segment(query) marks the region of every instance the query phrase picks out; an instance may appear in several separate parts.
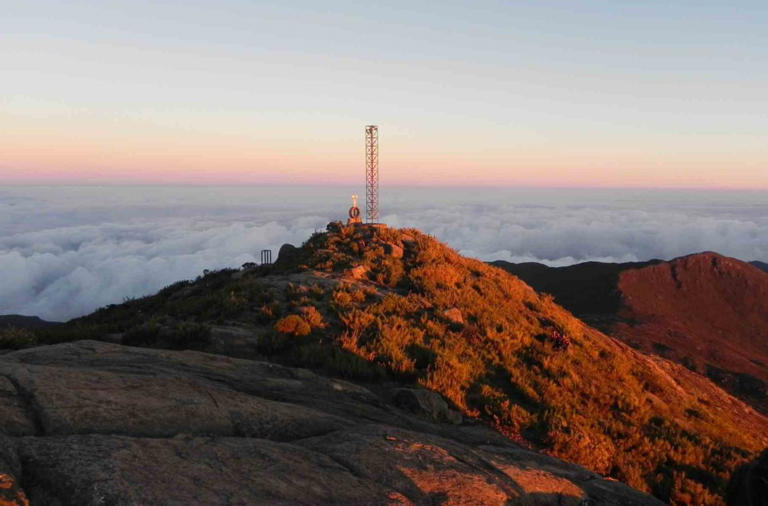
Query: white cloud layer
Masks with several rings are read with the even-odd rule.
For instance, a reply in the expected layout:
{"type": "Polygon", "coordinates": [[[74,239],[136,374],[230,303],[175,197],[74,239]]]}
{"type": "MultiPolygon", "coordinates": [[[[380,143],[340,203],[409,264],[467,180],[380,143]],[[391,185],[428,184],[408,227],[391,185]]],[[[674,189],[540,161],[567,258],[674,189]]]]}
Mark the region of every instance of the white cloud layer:
{"type": "MultiPolygon", "coordinates": [[[[38,315],[46,319],[61,320],[85,314],[101,306],[150,293],[181,279],[193,278],[206,269],[240,266],[243,262],[256,261],[262,248],[277,251],[284,242],[299,244],[317,229],[323,229],[328,221],[344,217],[352,188],[163,188],[78,188],[0,187],[0,314],[15,313],[38,315]]],[[[383,220],[392,226],[413,226],[433,235],[466,255],[486,260],[539,261],[556,266],[589,260],[630,261],[657,258],[667,259],[708,249],[746,260],[768,260],[768,194],[753,192],[675,192],[671,191],[442,189],[411,189],[389,189],[383,193],[383,220]]]]}

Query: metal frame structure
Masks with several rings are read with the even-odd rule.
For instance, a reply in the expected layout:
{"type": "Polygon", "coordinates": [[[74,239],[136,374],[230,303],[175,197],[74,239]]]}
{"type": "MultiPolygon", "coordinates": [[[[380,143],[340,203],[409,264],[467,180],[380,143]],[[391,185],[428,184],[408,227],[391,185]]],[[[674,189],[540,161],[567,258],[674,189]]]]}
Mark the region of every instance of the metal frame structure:
{"type": "Polygon", "coordinates": [[[375,125],[366,125],[365,130],[366,162],[366,223],[376,223],[379,219],[379,167],[378,144],[378,127],[375,125]]]}

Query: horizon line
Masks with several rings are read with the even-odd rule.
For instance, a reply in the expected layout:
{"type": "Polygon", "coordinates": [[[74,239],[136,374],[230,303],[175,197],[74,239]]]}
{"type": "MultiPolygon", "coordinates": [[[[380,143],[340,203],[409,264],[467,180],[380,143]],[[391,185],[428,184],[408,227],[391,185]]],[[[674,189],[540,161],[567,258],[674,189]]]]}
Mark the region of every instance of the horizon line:
{"type": "MultiPolygon", "coordinates": [[[[758,193],[763,192],[768,192],[768,187],[742,186],[714,186],[692,185],[667,186],[639,185],[566,185],[495,183],[466,184],[458,183],[431,184],[417,183],[392,183],[382,185],[383,189],[390,188],[402,189],[407,188],[466,188],[489,189],[533,189],[544,190],[548,189],[569,190],[634,190],[657,191],[733,191],[758,193]]],[[[82,182],[63,181],[41,182],[32,182],[18,181],[8,182],[0,181],[0,187],[109,187],[187,187],[191,188],[266,187],[343,187],[347,188],[365,186],[365,182],[356,183],[346,182],[321,182],[307,183],[285,182],[198,182],[129,182],[125,181],[109,182],[86,181],[82,182]]]]}

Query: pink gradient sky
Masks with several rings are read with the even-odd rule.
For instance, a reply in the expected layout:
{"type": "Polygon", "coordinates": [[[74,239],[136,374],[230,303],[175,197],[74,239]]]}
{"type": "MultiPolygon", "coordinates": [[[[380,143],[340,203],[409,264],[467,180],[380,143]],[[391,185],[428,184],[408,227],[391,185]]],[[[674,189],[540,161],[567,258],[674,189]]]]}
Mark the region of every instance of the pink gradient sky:
{"type": "Polygon", "coordinates": [[[505,2],[391,3],[386,6],[333,1],[320,8],[308,1],[279,6],[233,0],[225,10],[216,3],[201,0],[157,5],[117,1],[12,5],[0,20],[0,184],[94,183],[245,184],[295,183],[308,184],[359,183],[363,176],[363,125],[376,122],[380,127],[382,184],[676,187],[768,189],[768,65],[766,59],[768,10],[762,2],[745,2],[738,11],[712,2],[652,2],[622,7],[596,0],[588,8],[551,0],[515,6],[505,2]]]}

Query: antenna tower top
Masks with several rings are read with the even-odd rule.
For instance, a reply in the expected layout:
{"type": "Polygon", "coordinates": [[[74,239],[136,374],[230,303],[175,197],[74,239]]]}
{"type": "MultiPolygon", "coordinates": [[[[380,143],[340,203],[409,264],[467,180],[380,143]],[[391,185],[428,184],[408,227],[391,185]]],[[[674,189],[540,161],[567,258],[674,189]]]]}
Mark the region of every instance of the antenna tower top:
{"type": "Polygon", "coordinates": [[[378,127],[375,125],[366,125],[365,130],[366,162],[366,223],[376,223],[379,219],[379,175],[378,140],[378,127]]]}

